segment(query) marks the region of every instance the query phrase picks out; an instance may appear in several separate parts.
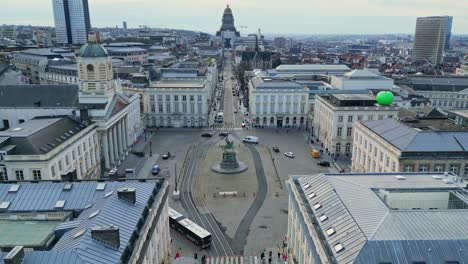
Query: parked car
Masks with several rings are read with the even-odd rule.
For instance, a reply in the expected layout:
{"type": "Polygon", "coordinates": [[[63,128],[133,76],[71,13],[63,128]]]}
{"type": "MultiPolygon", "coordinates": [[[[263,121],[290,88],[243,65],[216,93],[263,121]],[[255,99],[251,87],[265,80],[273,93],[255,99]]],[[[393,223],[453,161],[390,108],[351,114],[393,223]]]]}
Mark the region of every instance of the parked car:
{"type": "Polygon", "coordinates": [[[158,164],[155,164],[152,169],[152,175],[158,175],[160,171],[160,168],[158,164]]]}
{"type": "Polygon", "coordinates": [[[242,128],[244,128],[246,126],[245,122],[242,122],[241,126],[242,124],[242,128]]]}
{"type": "Polygon", "coordinates": [[[272,148],[274,152],[279,152],[280,151],[278,147],[276,146],[275,146],[272,148]]]}
{"type": "Polygon", "coordinates": [[[229,135],[229,133],[225,132],[220,132],[219,135],[220,136],[224,137],[229,135]]]}
{"type": "Polygon", "coordinates": [[[251,143],[258,144],[259,140],[258,141],[258,137],[252,136],[248,136],[244,138],[243,137],[243,142],[246,143],[251,143]]]}
{"type": "Polygon", "coordinates": [[[330,162],[326,161],[322,161],[318,163],[319,166],[330,167],[330,162]]]}
{"type": "Polygon", "coordinates": [[[136,174],[135,176],[135,170],[132,168],[128,168],[126,169],[125,170],[125,177],[128,178],[135,178],[136,174]]]}
{"type": "Polygon", "coordinates": [[[164,160],[168,159],[171,155],[170,152],[165,152],[164,154],[163,152],[162,159],[164,160]]]}
{"type": "Polygon", "coordinates": [[[285,152],[284,154],[285,156],[290,158],[294,158],[294,153],[292,152],[285,152]]]}
{"type": "Polygon", "coordinates": [[[212,137],[212,133],[204,133],[200,136],[205,137],[212,137]]]}

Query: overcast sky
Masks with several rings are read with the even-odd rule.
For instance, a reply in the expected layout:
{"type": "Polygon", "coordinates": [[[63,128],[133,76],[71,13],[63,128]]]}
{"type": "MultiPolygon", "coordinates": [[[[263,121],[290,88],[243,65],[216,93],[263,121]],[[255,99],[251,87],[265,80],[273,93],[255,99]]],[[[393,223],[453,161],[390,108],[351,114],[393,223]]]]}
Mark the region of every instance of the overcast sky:
{"type": "MultiPolygon", "coordinates": [[[[89,0],[92,26],[102,27],[109,26],[122,26],[122,21],[127,21],[129,27],[137,27],[141,25],[170,28],[187,29],[213,33],[220,27],[222,14],[226,4],[230,4],[234,14],[236,27],[244,33],[253,32],[260,27],[264,33],[303,33],[307,34],[338,33],[354,33],[358,34],[367,33],[413,33],[417,16],[426,16],[449,15],[454,16],[453,34],[468,34],[468,0],[232,0],[228,1],[224,0],[89,0]]],[[[28,0],[14,1],[2,0],[0,20],[0,24],[24,24],[53,26],[52,0],[28,0]]]]}

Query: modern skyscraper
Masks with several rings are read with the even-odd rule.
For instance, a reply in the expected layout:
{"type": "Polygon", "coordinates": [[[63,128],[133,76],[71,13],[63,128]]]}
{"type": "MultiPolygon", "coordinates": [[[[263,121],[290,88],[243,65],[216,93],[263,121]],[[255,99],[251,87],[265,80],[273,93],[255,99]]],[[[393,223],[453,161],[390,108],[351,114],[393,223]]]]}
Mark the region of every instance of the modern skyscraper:
{"type": "Polygon", "coordinates": [[[413,50],[413,62],[429,60],[433,64],[440,64],[443,58],[443,54],[444,50],[448,49],[451,36],[451,33],[453,17],[449,16],[434,16],[432,17],[418,17],[416,25],[415,38],[413,50]]]}
{"type": "Polygon", "coordinates": [[[56,41],[60,44],[85,44],[87,41],[87,37],[91,27],[90,22],[88,0],[53,0],[53,5],[54,19],[56,31],[56,41]]]}
{"type": "Polygon", "coordinates": [[[123,21],[123,30],[125,30],[126,32],[127,28],[127,22],[125,21],[123,21]]]}

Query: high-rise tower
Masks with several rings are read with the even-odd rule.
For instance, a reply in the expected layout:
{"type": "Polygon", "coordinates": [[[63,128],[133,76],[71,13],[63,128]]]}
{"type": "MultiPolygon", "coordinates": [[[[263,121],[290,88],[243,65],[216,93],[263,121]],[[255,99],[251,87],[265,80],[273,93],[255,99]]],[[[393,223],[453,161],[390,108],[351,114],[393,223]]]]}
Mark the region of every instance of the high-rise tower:
{"type": "Polygon", "coordinates": [[[57,43],[62,44],[85,44],[87,41],[87,37],[91,27],[90,22],[88,0],[53,0],[53,9],[57,43]]]}
{"type": "Polygon", "coordinates": [[[427,60],[434,64],[439,64],[442,62],[444,50],[448,49],[451,36],[451,33],[453,17],[449,16],[434,16],[432,17],[418,17],[416,25],[415,38],[413,49],[413,62],[423,61],[427,60]]]}

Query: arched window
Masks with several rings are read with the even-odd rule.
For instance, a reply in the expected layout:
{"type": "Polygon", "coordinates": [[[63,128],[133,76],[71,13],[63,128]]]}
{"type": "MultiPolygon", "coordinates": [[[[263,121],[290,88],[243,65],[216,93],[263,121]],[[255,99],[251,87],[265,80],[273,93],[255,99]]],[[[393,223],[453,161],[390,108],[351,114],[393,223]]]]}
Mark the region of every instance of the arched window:
{"type": "Polygon", "coordinates": [[[346,153],[350,153],[351,149],[351,144],[350,143],[346,143],[345,147],[345,151],[346,153]]]}
{"type": "Polygon", "coordinates": [[[290,117],[286,117],[286,124],[289,124],[290,119],[288,118],[290,117]]]}
{"type": "Polygon", "coordinates": [[[300,120],[300,124],[304,124],[304,117],[301,117],[300,120]]]}
{"type": "Polygon", "coordinates": [[[270,120],[270,125],[274,125],[274,117],[271,117],[270,120]]]}
{"type": "Polygon", "coordinates": [[[260,118],[258,117],[256,117],[255,122],[257,124],[261,123],[260,122],[260,118]]]}
{"type": "Polygon", "coordinates": [[[337,143],[336,146],[336,153],[340,153],[341,151],[341,143],[337,143]]]}
{"type": "Polygon", "coordinates": [[[264,117],[263,120],[263,125],[267,125],[267,117],[264,117]]]}
{"type": "Polygon", "coordinates": [[[94,72],[94,66],[92,64],[88,64],[86,67],[88,72],[94,72]]]}
{"type": "Polygon", "coordinates": [[[296,124],[297,122],[297,118],[295,117],[293,117],[293,124],[296,124]]]}

